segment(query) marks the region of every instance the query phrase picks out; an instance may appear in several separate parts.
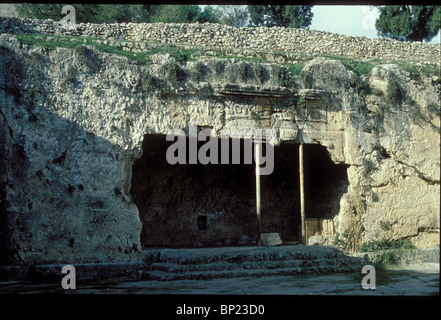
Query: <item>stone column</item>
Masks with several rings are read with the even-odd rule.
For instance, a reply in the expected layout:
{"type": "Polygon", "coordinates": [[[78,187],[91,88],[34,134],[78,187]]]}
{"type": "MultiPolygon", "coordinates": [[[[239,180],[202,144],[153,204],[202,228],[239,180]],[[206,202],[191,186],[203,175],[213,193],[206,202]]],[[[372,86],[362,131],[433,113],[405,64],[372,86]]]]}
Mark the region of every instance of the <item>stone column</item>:
{"type": "Polygon", "coordinates": [[[258,242],[257,240],[258,245],[261,245],[261,215],[260,194],[260,149],[261,147],[260,142],[255,142],[255,162],[256,166],[255,170],[256,182],[256,208],[258,227],[258,242]]]}
{"type": "Polygon", "coordinates": [[[305,215],[305,209],[304,188],[304,178],[303,157],[303,144],[300,144],[299,149],[299,162],[300,184],[300,195],[301,217],[301,224],[302,244],[306,246],[306,236],[305,215]]]}

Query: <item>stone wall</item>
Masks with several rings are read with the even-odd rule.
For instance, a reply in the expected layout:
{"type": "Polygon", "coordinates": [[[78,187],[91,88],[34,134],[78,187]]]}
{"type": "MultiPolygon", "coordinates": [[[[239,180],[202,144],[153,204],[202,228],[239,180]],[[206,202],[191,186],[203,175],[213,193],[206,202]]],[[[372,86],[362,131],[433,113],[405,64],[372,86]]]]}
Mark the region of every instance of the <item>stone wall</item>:
{"type": "Polygon", "coordinates": [[[216,24],[207,23],[201,24],[130,23],[112,24],[97,24],[83,23],[77,24],[74,30],[63,29],[59,23],[52,20],[39,20],[2,17],[0,21],[0,33],[39,33],[53,35],[80,36],[118,40],[162,43],[202,47],[249,49],[249,50],[286,51],[344,56],[360,59],[382,59],[392,61],[399,61],[403,60],[438,63],[441,52],[440,45],[414,42],[404,42],[377,38],[355,37],[336,34],[327,32],[280,27],[249,27],[237,28],[216,24]]]}

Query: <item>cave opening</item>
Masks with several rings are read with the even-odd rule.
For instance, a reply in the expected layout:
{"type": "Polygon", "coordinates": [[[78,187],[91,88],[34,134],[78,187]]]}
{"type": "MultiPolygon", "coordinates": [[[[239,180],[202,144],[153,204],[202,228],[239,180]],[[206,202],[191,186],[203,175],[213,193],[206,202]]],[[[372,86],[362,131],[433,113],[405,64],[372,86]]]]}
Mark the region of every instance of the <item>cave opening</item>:
{"type": "Polygon", "coordinates": [[[349,183],[347,175],[347,169],[350,165],[340,164],[335,164],[330,157],[326,148],[318,144],[306,144],[304,146],[305,202],[307,218],[328,219],[335,217],[338,213],[340,209],[339,204],[342,195],[347,192],[349,183]]]}
{"type": "MultiPolygon", "coordinates": [[[[241,149],[241,164],[199,164],[178,164],[172,165],[167,162],[166,151],[173,141],[166,141],[166,135],[145,135],[143,143],[143,156],[134,162],[132,169],[131,196],[138,208],[142,224],[141,243],[144,248],[167,247],[205,247],[239,245],[256,245],[259,227],[256,216],[256,198],[255,163],[244,164],[244,150],[247,140],[238,138],[241,149]]],[[[299,144],[283,142],[274,149],[274,170],[271,175],[261,175],[261,232],[277,232],[285,244],[300,242],[301,238],[299,168],[299,144]]],[[[339,200],[347,189],[348,183],[345,165],[337,165],[332,162],[325,147],[318,145],[304,145],[304,162],[306,218],[329,219],[339,213],[339,200]]],[[[188,145],[188,141],[193,138],[185,137],[188,145]]],[[[203,142],[197,142],[199,148],[203,142]]],[[[232,143],[230,143],[230,158],[232,143]]]]}
{"type": "MultiPolygon", "coordinates": [[[[243,159],[237,164],[207,164],[189,164],[189,141],[194,138],[186,137],[186,164],[176,164],[172,165],[167,162],[166,155],[167,149],[175,142],[166,140],[166,135],[145,135],[143,143],[143,156],[134,163],[132,170],[131,196],[138,208],[142,224],[141,243],[143,247],[190,247],[234,245],[241,239],[247,238],[251,243],[256,234],[257,223],[255,217],[254,168],[252,164],[243,164],[243,159]]],[[[241,155],[244,154],[245,139],[240,139],[241,155]]],[[[197,141],[198,149],[205,143],[197,141]]],[[[230,142],[230,159],[232,143],[230,142]]]]}

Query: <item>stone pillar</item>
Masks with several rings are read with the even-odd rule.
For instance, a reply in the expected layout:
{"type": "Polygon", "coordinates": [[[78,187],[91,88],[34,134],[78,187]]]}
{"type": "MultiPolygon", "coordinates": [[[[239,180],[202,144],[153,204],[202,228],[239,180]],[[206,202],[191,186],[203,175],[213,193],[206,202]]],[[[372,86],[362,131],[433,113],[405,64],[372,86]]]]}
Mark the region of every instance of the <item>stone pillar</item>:
{"type": "Polygon", "coordinates": [[[258,227],[258,245],[261,245],[261,215],[260,194],[260,149],[261,147],[260,142],[255,142],[255,162],[256,166],[255,170],[256,182],[256,208],[258,227]]]}
{"type": "Polygon", "coordinates": [[[306,246],[306,235],[305,214],[305,209],[304,188],[304,178],[303,157],[303,144],[300,144],[299,149],[299,162],[300,184],[300,195],[301,217],[301,224],[302,244],[306,246]]]}

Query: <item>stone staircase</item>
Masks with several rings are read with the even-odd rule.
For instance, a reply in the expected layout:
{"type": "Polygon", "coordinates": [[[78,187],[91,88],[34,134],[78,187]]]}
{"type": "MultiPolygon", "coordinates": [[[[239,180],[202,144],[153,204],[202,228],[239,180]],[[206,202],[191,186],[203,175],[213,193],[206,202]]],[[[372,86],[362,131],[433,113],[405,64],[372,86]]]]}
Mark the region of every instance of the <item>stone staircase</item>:
{"type": "Polygon", "coordinates": [[[348,256],[333,246],[279,246],[277,247],[234,247],[191,249],[155,249],[145,250],[143,254],[143,271],[142,278],[146,279],[167,281],[168,280],[192,280],[197,279],[202,280],[218,278],[249,277],[256,277],[280,275],[307,275],[323,273],[349,272],[354,271],[361,272],[362,265],[366,264],[365,259],[348,256]]]}
{"type": "MultiPolygon", "coordinates": [[[[120,278],[142,280],[148,279],[155,280],[180,280],[246,277],[256,277],[280,275],[286,275],[295,276],[347,272],[355,272],[360,273],[363,266],[369,264],[374,265],[380,262],[385,254],[389,257],[394,254],[396,265],[402,265],[424,263],[439,263],[440,257],[439,245],[434,247],[411,250],[388,250],[379,252],[359,253],[348,256],[333,246],[322,246],[318,245],[308,246],[297,245],[285,246],[272,247],[227,247],[188,249],[151,249],[143,250],[142,259],[136,262],[94,263],[73,264],[76,269],[76,279],[99,279],[120,278]]],[[[62,267],[66,264],[45,264],[43,265],[32,265],[0,266],[0,281],[28,281],[59,282],[62,276],[62,267]]]]}

